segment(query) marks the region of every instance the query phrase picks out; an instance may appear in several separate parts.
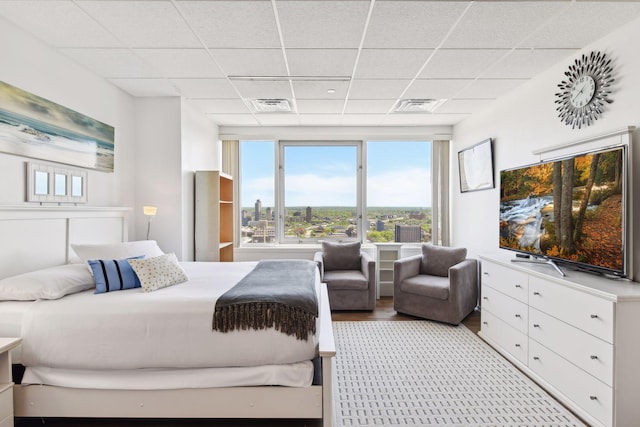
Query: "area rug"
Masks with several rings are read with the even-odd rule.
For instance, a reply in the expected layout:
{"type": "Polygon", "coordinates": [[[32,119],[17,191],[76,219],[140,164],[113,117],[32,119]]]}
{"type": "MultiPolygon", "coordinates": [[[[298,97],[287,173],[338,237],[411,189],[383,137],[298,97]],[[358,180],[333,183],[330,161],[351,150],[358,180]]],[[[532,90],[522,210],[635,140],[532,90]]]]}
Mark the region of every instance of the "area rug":
{"type": "Polygon", "coordinates": [[[335,362],[337,379],[335,393],[336,426],[422,426],[476,427],[485,426],[576,427],[585,425],[532,381],[467,328],[462,325],[456,327],[429,321],[360,321],[354,322],[333,322],[337,351],[335,362]]]}

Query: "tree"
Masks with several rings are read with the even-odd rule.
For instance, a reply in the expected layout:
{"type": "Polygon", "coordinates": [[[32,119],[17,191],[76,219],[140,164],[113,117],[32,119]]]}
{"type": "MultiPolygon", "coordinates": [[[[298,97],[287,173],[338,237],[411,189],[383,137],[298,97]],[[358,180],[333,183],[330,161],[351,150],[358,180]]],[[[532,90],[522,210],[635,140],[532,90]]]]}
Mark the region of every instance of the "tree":
{"type": "Polygon", "coordinates": [[[560,243],[560,247],[563,254],[571,254],[575,252],[575,247],[573,237],[573,220],[572,213],[573,191],[574,165],[574,159],[570,159],[562,161],[562,176],[561,199],[560,224],[561,224],[560,243]]]}
{"type": "Polygon", "coordinates": [[[600,153],[593,155],[590,167],[590,172],[585,187],[585,193],[583,198],[581,202],[580,208],[577,216],[576,221],[575,227],[573,235],[573,240],[577,242],[580,237],[582,232],[582,226],[588,205],[591,193],[592,188],[594,183],[597,171],[600,157],[600,153]]]}
{"type": "Polygon", "coordinates": [[[562,208],[562,196],[561,198],[562,190],[562,162],[557,161],[553,163],[553,172],[552,170],[553,178],[553,198],[554,216],[555,232],[556,240],[560,241],[560,237],[562,233],[562,225],[560,220],[561,216],[562,208]]]}

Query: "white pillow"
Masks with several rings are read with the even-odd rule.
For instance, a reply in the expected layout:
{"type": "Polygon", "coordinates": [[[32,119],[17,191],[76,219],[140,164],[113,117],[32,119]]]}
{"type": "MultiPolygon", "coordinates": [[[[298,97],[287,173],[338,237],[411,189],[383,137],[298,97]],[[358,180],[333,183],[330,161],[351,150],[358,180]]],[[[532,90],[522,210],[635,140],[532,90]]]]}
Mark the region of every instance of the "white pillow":
{"type": "Polygon", "coordinates": [[[18,300],[57,299],[66,295],[94,288],[96,283],[84,264],[69,264],[39,270],[10,277],[0,280],[0,300],[18,300]]]}
{"type": "Polygon", "coordinates": [[[89,260],[108,259],[123,259],[140,256],[153,257],[165,254],[158,246],[155,240],[144,240],[142,241],[136,241],[108,244],[71,244],[72,248],[84,263],[89,260]]]}
{"type": "Polygon", "coordinates": [[[167,254],[151,258],[141,259],[128,259],[129,263],[138,277],[145,292],[149,292],[184,282],[188,280],[188,276],[184,270],[180,265],[174,252],[167,254]]]}

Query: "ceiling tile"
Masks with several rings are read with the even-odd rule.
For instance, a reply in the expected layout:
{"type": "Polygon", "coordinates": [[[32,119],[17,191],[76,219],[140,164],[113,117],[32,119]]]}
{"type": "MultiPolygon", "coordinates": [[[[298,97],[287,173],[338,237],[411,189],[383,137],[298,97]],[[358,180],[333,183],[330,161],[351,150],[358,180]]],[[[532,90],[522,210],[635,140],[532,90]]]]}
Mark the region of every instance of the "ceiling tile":
{"type": "Polygon", "coordinates": [[[342,125],[351,126],[375,126],[380,125],[385,117],[385,114],[343,114],[342,125]]]}
{"type": "Polygon", "coordinates": [[[398,99],[412,80],[407,79],[401,80],[365,79],[352,80],[349,96],[350,99],[398,99]]]}
{"type": "Polygon", "coordinates": [[[362,37],[368,12],[370,1],[297,1],[280,1],[276,2],[285,48],[358,48],[362,37]]]}
{"type": "Polygon", "coordinates": [[[112,78],[156,78],[163,77],[158,71],[153,68],[147,63],[127,49],[101,49],[79,48],[65,48],[60,51],[100,76],[112,78]]]}
{"type": "Polygon", "coordinates": [[[210,119],[213,122],[219,125],[232,126],[256,126],[259,124],[254,117],[250,114],[206,114],[205,112],[206,117],[210,119]]]}
{"type": "Polygon", "coordinates": [[[208,78],[225,77],[205,49],[133,49],[134,52],[158,71],[163,76],[169,78],[208,78]]]}
{"type": "Polygon", "coordinates": [[[345,99],[349,83],[346,81],[333,81],[327,80],[325,81],[292,81],[296,99],[345,99]],[[336,92],[330,93],[327,92],[331,89],[336,92]]]}
{"type": "Polygon", "coordinates": [[[200,110],[207,114],[212,114],[216,113],[225,114],[239,114],[237,113],[250,114],[249,110],[243,101],[238,99],[191,99],[190,103],[200,110]]]}
{"type": "Polygon", "coordinates": [[[256,81],[234,80],[232,83],[237,89],[243,98],[270,98],[291,99],[292,95],[289,82],[287,81],[256,81]]]}
{"type": "Polygon", "coordinates": [[[286,67],[281,49],[209,49],[212,55],[224,71],[227,76],[287,76],[286,67]]]}
{"type": "Polygon", "coordinates": [[[555,14],[568,7],[569,2],[557,1],[475,1],[442,46],[448,48],[511,48],[516,47],[534,31],[555,14]]]}
{"type": "Polygon", "coordinates": [[[348,100],[345,110],[345,113],[352,114],[370,113],[379,114],[384,114],[389,112],[395,104],[396,100],[348,100]]]}
{"type": "Polygon", "coordinates": [[[357,79],[378,78],[401,79],[410,79],[415,77],[420,69],[434,51],[430,49],[362,49],[355,76],[357,79]]]}
{"type": "Polygon", "coordinates": [[[479,76],[490,66],[510,52],[508,49],[439,49],[433,56],[420,74],[419,78],[475,78],[479,76]]]}
{"type": "Polygon", "coordinates": [[[201,47],[200,43],[171,2],[165,1],[122,1],[104,0],[100,1],[90,0],[79,0],[75,2],[102,25],[110,30],[115,36],[129,47],[201,47]]]}
{"type": "Polygon", "coordinates": [[[299,114],[300,125],[336,125],[334,126],[341,125],[342,121],[342,115],[338,114],[299,114]]]}
{"type": "Polygon", "coordinates": [[[277,48],[281,47],[279,35],[271,2],[267,1],[235,1],[177,1],[178,8],[182,11],[188,22],[201,40],[210,48],[277,48]]]}
{"type": "Polygon", "coordinates": [[[266,126],[283,126],[298,125],[300,122],[299,115],[295,114],[288,113],[290,114],[268,113],[270,114],[262,114],[256,115],[256,118],[261,125],[266,126]]]}
{"type": "Polygon", "coordinates": [[[564,60],[569,61],[571,57],[578,50],[566,49],[516,49],[507,55],[484,73],[482,74],[481,78],[531,78],[552,66],[564,60]]]}
{"type": "Polygon", "coordinates": [[[453,99],[446,102],[435,111],[439,114],[452,113],[461,114],[474,113],[486,107],[495,100],[488,99],[490,100],[475,99],[453,99]]]}
{"type": "Polygon", "coordinates": [[[286,52],[290,73],[294,76],[351,76],[357,54],[357,49],[287,49],[286,52]]]}
{"type": "Polygon", "coordinates": [[[176,88],[167,79],[109,79],[110,82],[132,95],[137,97],[160,96],[178,96],[179,94],[176,88]]]}
{"type": "Polygon", "coordinates": [[[238,94],[226,78],[212,79],[202,78],[203,79],[194,78],[190,79],[173,79],[169,80],[179,89],[181,95],[187,98],[237,98],[238,94]]]}
{"type": "Polygon", "coordinates": [[[640,13],[640,3],[631,1],[607,1],[603,2],[590,1],[586,2],[571,2],[570,7],[563,11],[547,23],[523,42],[520,47],[555,48],[578,48],[583,47],[602,37],[613,30],[636,18],[640,13]]]}
{"type": "Polygon", "coordinates": [[[364,44],[364,48],[437,48],[444,39],[450,28],[461,15],[467,6],[468,2],[452,1],[425,2],[411,1],[376,1],[369,24],[364,44]]]}
{"type": "Polygon", "coordinates": [[[58,47],[124,47],[120,42],[75,4],[70,1],[30,1],[20,0],[18,1],[0,1],[0,14],[24,28],[49,44],[58,47]]]}
{"type": "Polygon", "coordinates": [[[479,79],[474,81],[456,94],[456,98],[464,98],[468,99],[473,98],[497,98],[507,93],[529,80],[527,79],[479,79]]]}
{"type": "Polygon", "coordinates": [[[435,99],[448,99],[453,97],[464,88],[474,81],[471,79],[420,79],[414,81],[404,94],[402,98],[435,99]]]}
{"type": "Polygon", "coordinates": [[[296,102],[297,110],[299,114],[341,114],[344,106],[344,101],[340,100],[297,100],[296,102]]]}
{"type": "Polygon", "coordinates": [[[457,123],[470,115],[471,114],[425,114],[414,113],[410,114],[389,114],[384,117],[380,125],[390,126],[433,125],[448,125],[457,123]]]}

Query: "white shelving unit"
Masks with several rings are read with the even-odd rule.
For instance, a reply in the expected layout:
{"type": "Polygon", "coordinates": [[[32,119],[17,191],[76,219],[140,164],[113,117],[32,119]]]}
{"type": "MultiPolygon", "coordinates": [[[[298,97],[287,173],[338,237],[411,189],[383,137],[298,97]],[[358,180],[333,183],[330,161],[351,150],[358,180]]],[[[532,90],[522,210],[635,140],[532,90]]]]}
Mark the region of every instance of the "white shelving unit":
{"type": "Polygon", "coordinates": [[[400,259],[401,243],[376,243],[377,254],[376,259],[376,297],[380,299],[380,296],[393,296],[393,287],[394,261],[400,259]]]}

